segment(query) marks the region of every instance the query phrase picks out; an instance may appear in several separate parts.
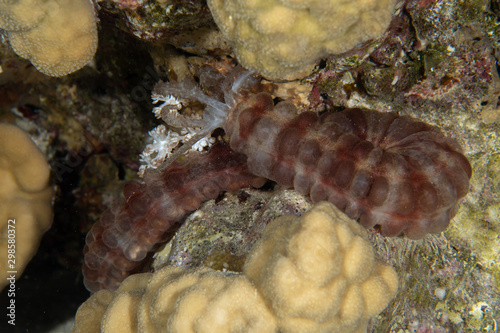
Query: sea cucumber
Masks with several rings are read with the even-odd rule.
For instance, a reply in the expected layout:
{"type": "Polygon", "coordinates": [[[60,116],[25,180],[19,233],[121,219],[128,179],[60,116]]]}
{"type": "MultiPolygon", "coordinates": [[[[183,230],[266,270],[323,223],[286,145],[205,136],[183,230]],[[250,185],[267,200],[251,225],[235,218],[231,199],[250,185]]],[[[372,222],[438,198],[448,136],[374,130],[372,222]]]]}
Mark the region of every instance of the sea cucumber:
{"type": "Polygon", "coordinates": [[[358,108],[348,109],[338,113],[329,113],[319,116],[312,112],[305,112],[296,116],[294,106],[288,102],[281,102],[276,105],[268,94],[262,93],[251,96],[234,108],[230,123],[224,127],[231,143],[231,148],[248,156],[248,169],[256,175],[271,179],[285,187],[292,187],[301,194],[310,195],[313,202],[328,200],[366,227],[378,226],[382,235],[395,236],[403,232],[410,238],[417,239],[428,233],[435,233],[445,230],[458,208],[459,200],[467,193],[472,170],[456,141],[446,137],[436,128],[410,117],[358,108]]]}
{"type": "Polygon", "coordinates": [[[248,170],[254,174],[275,181],[283,187],[292,188],[305,195],[310,195],[314,203],[324,200],[332,202],[352,218],[359,221],[365,227],[377,227],[384,236],[395,236],[403,232],[410,238],[417,239],[427,234],[443,231],[457,211],[460,199],[467,193],[472,170],[458,143],[453,139],[445,136],[437,127],[426,124],[409,116],[358,108],[346,109],[340,112],[327,112],[321,115],[309,111],[298,114],[296,107],[290,102],[282,101],[275,104],[272,96],[266,92],[254,93],[248,89],[258,82],[251,72],[242,72],[237,69],[230,72],[223,85],[225,106],[216,108],[218,101],[208,102],[210,97],[201,94],[201,90],[191,84],[174,82],[157,84],[154,93],[194,99],[209,105],[205,110],[217,121],[208,121],[207,128],[213,128],[215,123],[223,128],[229,138],[231,149],[247,156],[248,170]],[[228,80],[234,83],[229,90],[228,80]],[[211,112],[215,106],[217,112],[211,112]]]}
{"type": "Polygon", "coordinates": [[[128,182],[123,189],[124,199],[117,201],[104,213],[87,234],[84,252],[84,263],[82,268],[84,276],[84,284],[89,291],[93,292],[103,289],[114,290],[124,278],[141,270],[147,255],[170,237],[176,223],[181,222],[185,214],[196,209],[206,200],[214,199],[223,191],[235,191],[243,187],[251,186],[258,187],[262,186],[265,180],[248,172],[245,156],[232,151],[227,145],[218,144],[205,154],[193,154],[189,160],[183,163],[175,162],[162,172],[146,173],[143,183],[132,181],[128,182]]]}
{"type": "MultiPolygon", "coordinates": [[[[217,127],[222,127],[229,138],[231,150],[226,146],[216,146],[207,154],[190,155],[191,160],[184,164],[174,163],[159,171],[145,173],[144,184],[133,182],[124,188],[125,201],[106,211],[87,236],[83,270],[87,289],[94,291],[104,288],[113,289],[128,275],[139,270],[143,260],[186,213],[195,209],[204,201],[216,197],[221,191],[262,184],[262,177],[272,180],[284,187],[293,188],[317,202],[325,200],[333,203],[365,227],[377,227],[384,236],[395,236],[403,232],[410,238],[415,239],[444,230],[457,211],[460,199],[467,193],[472,170],[456,141],[445,136],[439,129],[410,117],[358,108],[319,115],[313,112],[297,113],[296,107],[286,100],[275,104],[271,95],[263,92],[255,93],[249,90],[258,82],[254,74],[236,69],[223,79],[210,69],[200,76],[200,82],[214,77],[219,85],[212,84],[212,97],[205,95],[194,81],[158,83],[153,94],[166,96],[172,94],[182,98],[195,99],[205,104],[203,135],[217,127]]],[[[166,105],[166,111],[170,116],[172,111],[166,105]]]]}

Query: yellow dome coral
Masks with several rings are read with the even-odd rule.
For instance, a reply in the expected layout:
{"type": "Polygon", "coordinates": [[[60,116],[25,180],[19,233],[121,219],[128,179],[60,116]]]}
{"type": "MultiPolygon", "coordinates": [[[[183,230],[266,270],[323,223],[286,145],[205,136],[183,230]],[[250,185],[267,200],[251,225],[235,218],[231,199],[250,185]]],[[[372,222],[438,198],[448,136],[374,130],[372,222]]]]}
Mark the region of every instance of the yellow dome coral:
{"type": "Polygon", "coordinates": [[[372,249],[363,228],[348,218],[330,203],[320,203],[301,218],[295,216],[279,218],[270,223],[264,232],[262,240],[253,248],[245,264],[244,274],[228,274],[206,268],[192,269],[170,266],[153,273],[133,275],[124,280],[116,292],[102,290],[96,293],[79,308],[72,333],[83,332],[211,332],[362,332],[369,318],[379,313],[395,295],[398,283],[396,274],[390,266],[375,261],[372,249]]]}
{"type": "Polygon", "coordinates": [[[206,268],[195,270],[171,266],[160,270],[154,274],[148,273],[129,276],[115,292],[101,290],[95,294],[80,307],[77,313],[73,333],[82,332],[88,333],[95,332],[109,333],[156,332],[184,333],[197,332],[241,332],[270,333],[276,331],[276,321],[261,296],[244,276],[234,274],[230,275],[206,268]]]}
{"type": "Polygon", "coordinates": [[[255,70],[267,76],[281,78],[306,68],[323,56],[332,53],[342,53],[352,48],[359,43],[380,36],[388,27],[396,0],[357,0],[353,1],[337,0],[207,0],[208,4],[216,23],[227,39],[233,43],[237,58],[244,67],[255,70]]]}
{"type": "Polygon", "coordinates": [[[396,272],[388,265],[375,261],[373,251],[365,230],[330,203],[323,202],[316,205],[302,217],[286,216],[279,218],[268,225],[260,242],[252,251],[245,264],[244,273],[255,285],[267,300],[278,318],[278,325],[286,332],[366,332],[367,320],[382,311],[396,294],[398,283],[396,272]]]}
{"type": "Polygon", "coordinates": [[[11,46],[18,55],[29,60],[42,73],[52,76],[62,76],[78,70],[90,61],[94,56],[97,46],[97,35],[96,20],[93,5],[90,0],[20,0],[14,1],[0,0],[0,29],[6,30],[11,46]]]}
{"type": "Polygon", "coordinates": [[[13,125],[0,123],[0,185],[0,241],[0,290],[7,284],[8,271],[17,271],[16,278],[18,278],[37,250],[42,235],[50,226],[52,222],[52,189],[49,185],[49,169],[44,157],[25,132],[13,125]]]}

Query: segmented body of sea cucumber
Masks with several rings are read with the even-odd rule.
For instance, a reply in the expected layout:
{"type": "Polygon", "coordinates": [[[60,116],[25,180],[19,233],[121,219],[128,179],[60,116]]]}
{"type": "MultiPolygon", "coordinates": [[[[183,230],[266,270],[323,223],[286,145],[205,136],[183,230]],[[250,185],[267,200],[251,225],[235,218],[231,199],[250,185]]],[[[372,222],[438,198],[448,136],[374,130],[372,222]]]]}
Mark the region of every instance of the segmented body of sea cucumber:
{"type": "Polygon", "coordinates": [[[248,172],[245,156],[232,151],[227,145],[216,145],[206,154],[196,154],[188,161],[184,163],[175,162],[160,173],[149,173],[145,175],[143,183],[132,181],[126,184],[123,191],[125,200],[115,202],[111,208],[104,212],[98,221],[87,234],[83,265],[84,283],[87,289],[92,292],[104,289],[115,290],[122,280],[131,274],[139,271],[148,253],[154,250],[156,246],[170,237],[169,233],[176,223],[181,221],[185,214],[196,209],[206,200],[214,199],[223,191],[235,191],[243,187],[253,186],[258,187],[262,186],[265,180],[248,172]]]}
{"type": "Polygon", "coordinates": [[[253,75],[235,70],[224,79],[212,73],[220,89],[212,94],[217,99],[203,94],[193,81],[158,83],[154,93],[198,100],[207,105],[204,115],[209,130],[222,126],[230,140],[232,151],[225,147],[215,147],[207,154],[197,154],[186,164],[181,165],[176,162],[159,173],[146,173],[144,184],[130,183],[124,190],[126,201],[107,211],[87,235],[83,270],[87,289],[94,291],[101,289],[114,289],[128,275],[138,270],[147,253],[153,250],[175,223],[179,222],[186,213],[197,208],[203,201],[216,197],[221,191],[262,184],[262,177],[273,180],[283,187],[293,188],[302,194],[309,195],[314,202],[325,200],[332,202],[352,218],[358,220],[364,227],[378,227],[382,235],[394,236],[403,232],[410,238],[416,239],[445,229],[456,212],[461,198],[467,193],[472,170],[456,141],[445,136],[439,129],[410,117],[364,109],[347,109],[341,112],[319,115],[313,112],[298,113],[293,103],[283,101],[276,104],[268,93],[254,93],[248,90],[258,82],[253,75]]]}
{"type": "Polygon", "coordinates": [[[171,95],[183,98],[196,99],[208,105],[204,112],[214,118],[208,124],[209,128],[220,125],[230,139],[230,145],[232,149],[247,156],[249,172],[275,181],[281,186],[293,188],[302,194],[309,195],[314,202],[328,200],[366,227],[378,226],[384,236],[394,236],[404,232],[409,238],[418,239],[429,233],[436,233],[445,229],[456,212],[461,198],[467,193],[472,170],[458,143],[451,138],[445,136],[437,127],[426,124],[412,117],[366,109],[354,108],[335,113],[326,113],[320,116],[313,112],[298,113],[292,102],[284,101],[275,104],[271,95],[265,92],[253,93],[248,89],[258,82],[250,72],[241,73],[236,69],[227,75],[222,93],[215,94],[224,96],[225,105],[201,93],[192,83],[158,83],[155,89],[156,94],[171,95]],[[234,82],[230,89],[228,82],[234,82]]]}
{"type": "Polygon", "coordinates": [[[293,103],[284,101],[274,105],[272,97],[264,92],[249,96],[231,110],[224,128],[230,139],[231,148],[247,156],[249,170],[256,175],[271,179],[285,187],[292,187],[302,194],[311,196],[312,202],[329,201],[367,228],[378,226],[382,235],[395,236],[403,232],[410,238],[417,239],[427,234],[443,231],[457,212],[459,201],[467,193],[472,170],[459,145],[453,140],[444,136],[439,129],[407,116],[356,108],[319,116],[311,111],[297,115],[293,103]]]}

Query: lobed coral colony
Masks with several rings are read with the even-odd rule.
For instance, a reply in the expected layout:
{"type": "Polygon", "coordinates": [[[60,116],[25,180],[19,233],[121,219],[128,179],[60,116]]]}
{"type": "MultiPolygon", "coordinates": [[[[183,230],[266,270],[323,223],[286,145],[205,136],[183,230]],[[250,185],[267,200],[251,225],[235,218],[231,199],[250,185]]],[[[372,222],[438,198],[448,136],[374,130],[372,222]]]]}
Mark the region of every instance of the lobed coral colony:
{"type": "Polygon", "coordinates": [[[227,40],[231,41],[238,60],[246,68],[255,70],[264,75],[276,78],[282,78],[299,73],[306,68],[311,69],[315,61],[328,54],[348,51],[359,43],[379,37],[389,25],[395,4],[395,0],[356,0],[352,1],[336,0],[245,0],[238,1],[226,0],[207,0],[208,4],[215,21],[227,40]]]}
{"type": "Polygon", "coordinates": [[[8,283],[8,272],[15,270],[20,275],[36,252],[42,236],[50,227],[52,223],[52,187],[49,181],[50,170],[43,154],[24,131],[17,126],[5,123],[0,123],[0,182],[0,270],[0,290],[8,283]],[[12,243],[13,235],[16,241],[12,243]]]}
{"type": "Polygon", "coordinates": [[[121,332],[282,332],[318,333],[323,332],[366,332],[368,319],[380,313],[394,296],[398,287],[397,275],[393,268],[376,260],[365,230],[330,203],[324,202],[318,204],[302,217],[284,216],[269,223],[264,232],[260,241],[255,245],[247,258],[242,274],[225,273],[207,268],[190,269],[181,267],[169,266],[152,273],[137,274],[127,278],[114,293],[105,289],[96,293],[79,308],[76,317],[73,333],[116,332],[119,326],[121,332]]]}
{"type": "Polygon", "coordinates": [[[5,30],[12,48],[20,56],[27,59],[41,72],[47,75],[59,77],[74,72],[87,64],[93,58],[97,48],[97,26],[93,2],[89,0],[20,0],[16,1],[0,0],[0,28],[5,30]]]}
{"type": "MultiPolygon", "coordinates": [[[[467,193],[472,169],[457,143],[435,128],[410,117],[364,109],[348,109],[336,113],[330,112],[320,115],[313,112],[298,113],[294,105],[286,101],[274,103],[271,95],[263,92],[257,93],[250,91],[259,81],[253,73],[237,68],[228,73],[219,87],[209,97],[192,81],[158,83],[154,91],[154,96],[164,96],[165,103],[156,112],[167,121],[181,123],[186,126],[203,126],[198,135],[184,145],[182,151],[217,127],[222,127],[229,139],[230,148],[223,146],[214,147],[208,154],[198,153],[190,154],[187,164],[170,163],[178,155],[174,154],[167,160],[166,165],[155,170],[147,169],[144,178],[144,184],[130,183],[124,189],[125,201],[117,204],[104,214],[88,235],[83,269],[87,288],[92,291],[103,289],[115,289],[126,276],[137,271],[148,252],[163,240],[171,227],[182,219],[184,214],[197,208],[203,200],[216,197],[220,190],[235,190],[242,186],[263,184],[262,177],[311,197],[314,202],[329,201],[363,226],[378,228],[384,236],[395,236],[402,233],[413,239],[444,230],[457,210],[460,199],[467,193]],[[203,119],[189,119],[178,114],[177,102],[170,95],[186,99],[194,99],[207,105],[203,119]]],[[[220,75],[205,67],[200,75],[201,84],[214,87],[207,80],[215,79],[220,82],[220,75]]]]}

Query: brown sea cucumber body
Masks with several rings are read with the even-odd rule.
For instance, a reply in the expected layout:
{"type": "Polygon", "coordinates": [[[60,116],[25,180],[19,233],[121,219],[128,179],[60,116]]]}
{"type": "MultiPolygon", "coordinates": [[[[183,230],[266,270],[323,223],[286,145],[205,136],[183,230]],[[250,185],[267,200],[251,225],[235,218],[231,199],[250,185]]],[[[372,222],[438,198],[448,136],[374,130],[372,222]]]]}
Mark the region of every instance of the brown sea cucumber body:
{"type": "Polygon", "coordinates": [[[146,256],[160,244],[168,239],[174,226],[182,220],[185,214],[196,209],[206,200],[214,199],[223,191],[234,191],[247,186],[261,186],[265,180],[248,172],[245,156],[234,152],[226,145],[216,145],[207,153],[194,155],[189,161],[182,163],[176,162],[160,173],[146,173],[143,183],[132,181],[126,184],[123,191],[125,200],[115,202],[113,206],[105,212],[88,233],[84,250],[85,258],[83,266],[84,282],[87,289],[93,292],[103,289],[114,290],[124,278],[140,270],[146,256]]]}
{"type": "Polygon", "coordinates": [[[318,115],[312,112],[305,112],[298,115],[292,103],[284,101],[274,105],[272,97],[268,93],[249,94],[231,110],[224,128],[230,139],[231,148],[246,155],[250,172],[275,181],[282,186],[292,188],[305,195],[310,195],[314,202],[325,200],[332,202],[349,216],[367,227],[378,226],[384,236],[394,236],[403,232],[410,238],[415,239],[444,230],[457,211],[459,200],[468,192],[471,167],[457,143],[443,134],[439,129],[410,117],[364,109],[347,109],[341,112],[318,115]]]}
{"type": "Polygon", "coordinates": [[[117,203],[103,214],[87,235],[83,270],[86,288],[93,292],[102,289],[115,289],[125,277],[139,270],[148,253],[156,248],[187,213],[198,208],[203,201],[216,198],[221,191],[234,191],[242,187],[263,185],[262,177],[272,180],[284,187],[293,188],[302,194],[309,195],[314,202],[325,200],[332,202],[348,215],[366,227],[377,227],[383,235],[394,236],[403,232],[409,237],[415,239],[444,230],[457,211],[460,200],[467,193],[472,170],[459,145],[436,128],[410,117],[358,108],[320,115],[313,112],[298,113],[293,103],[285,101],[275,104],[269,93],[254,93],[247,90],[257,83],[255,77],[236,70],[223,78],[213,71],[205,72],[204,78],[212,78],[219,90],[212,93],[215,98],[204,95],[194,81],[159,83],[154,93],[198,100],[207,104],[207,128],[223,127],[230,140],[230,148],[226,145],[215,146],[207,153],[190,154],[186,163],[175,162],[160,172],[146,172],[143,183],[131,182],[124,189],[125,200],[117,203]]]}

